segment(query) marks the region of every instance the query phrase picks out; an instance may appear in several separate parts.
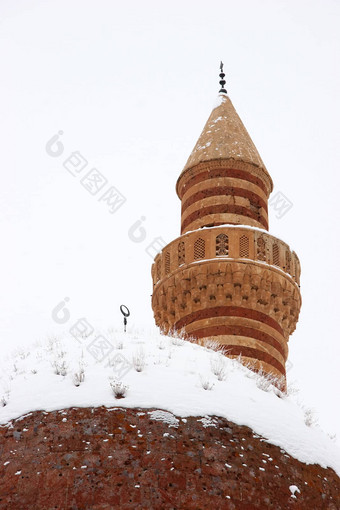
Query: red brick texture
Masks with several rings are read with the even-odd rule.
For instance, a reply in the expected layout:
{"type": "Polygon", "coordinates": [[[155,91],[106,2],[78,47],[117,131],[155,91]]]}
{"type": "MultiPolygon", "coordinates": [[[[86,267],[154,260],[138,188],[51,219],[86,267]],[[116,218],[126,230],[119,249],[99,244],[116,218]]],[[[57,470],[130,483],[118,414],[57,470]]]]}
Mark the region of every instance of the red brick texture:
{"type": "MultiPolygon", "coordinates": [[[[184,230],[193,222],[199,218],[203,218],[210,215],[217,214],[227,214],[225,213],[240,215],[238,216],[247,217],[253,219],[259,222],[264,229],[268,230],[268,223],[266,219],[258,213],[257,213],[245,207],[234,205],[218,204],[207,207],[201,208],[195,211],[183,220],[181,226],[181,232],[184,233],[184,230]]],[[[210,226],[210,222],[208,219],[208,225],[203,222],[202,226],[210,226]]]]}
{"type": "MultiPolygon", "coordinates": [[[[212,168],[208,170],[204,170],[201,172],[188,179],[179,194],[179,198],[182,199],[183,194],[189,190],[192,186],[201,182],[214,178],[221,177],[232,178],[236,178],[250,182],[256,185],[262,189],[266,193],[268,192],[266,187],[262,180],[255,176],[253,173],[238,169],[222,167],[217,168],[212,168]]],[[[179,176],[178,183],[183,177],[184,176],[179,176]]]]}
{"type": "Polygon", "coordinates": [[[237,425],[221,418],[212,418],[213,426],[209,426],[200,418],[178,419],[177,426],[154,420],[147,409],[115,409],[101,408],[70,409],[48,413],[39,411],[0,428],[0,508],[8,510],[48,510],[171,509],[282,510],[291,509],[300,510],[337,510],[339,506],[339,479],[333,470],[304,464],[291,457],[278,447],[270,444],[246,427],[237,425]],[[292,498],[289,485],[296,485],[301,492],[292,498]]]}
{"type": "Polygon", "coordinates": [[[198,329],[193,331],[193,337],[197,339],[203,338],[207,338],[219,335],[239,335],[251,338],[257,339],[273,347],[282,354],[283,358],[285,354],[284,350],[279,342],[274,338],[266,333],[260,331],[253,328],[237,325],[228,326],[226,325],[221,325],[217,326],[210,326],[203,328],[198,329]]]}
{"type": "Polygon", "coordinates": [[[260,197],[257,194],[244,189],[233,186],[234,187],[226,186],[219,186],[217,187],[209,188],[205,190],[200,191],[190,196],[182,205],[182,213],[191,205],[205,198],[216,196],[226,195],[237,196],[247,198],[254,204],[259,207],[263,207],[267,213],[268,212],[267,203],[260,197]]]}
{"type": "Polygon", "coordinates": [[[174,328],[178,330],[191,323],[199,320],[214,317],[226,317],[230,316],[247,318],[256,320],[275,328],[280,334],[284,334],[283,330],[279,324],[274,319],[259,311],[242,307],[230,306],[217,306],[202,310],[199,310],[188,315],[183,318],[175,324],[174,328]]]}

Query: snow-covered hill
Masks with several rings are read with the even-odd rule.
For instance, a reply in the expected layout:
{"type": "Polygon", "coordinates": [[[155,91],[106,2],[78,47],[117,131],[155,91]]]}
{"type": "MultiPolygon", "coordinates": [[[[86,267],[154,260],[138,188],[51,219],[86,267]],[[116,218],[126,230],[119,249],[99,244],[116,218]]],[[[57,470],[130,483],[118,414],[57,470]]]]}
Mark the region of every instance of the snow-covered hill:
{"type": "Polygon", "coordinates": [[[216,352],[213,343],[204,347],[175,338],[162,336],[154,332],[121,333],[110,329],[96,337],[81,337],[77,340],[68,333],[59,338],[51,338],[43,342],[38,342],[28,351],[16,351],[2,363],[0,375],[0,423],[4,424],[16,418],[36,410],[50,411],[70,407],[90,407],[104,405],[108,407],[136,407],[162,409],[181,417],[192,416],[221,416],[240,425],[245,425],[302,462],[319,464],[323,467],[331,467],[340,475],[340,451],[331,438],[320,430],[314,422],[312,413],[301,404],[296,393],[288,389],[288,395],[281,394],[268,381],[244,367],[236,360],[231,360],[216,352]],[[116,399],[113,389],[127,391],[124,398],[116,399]]]}

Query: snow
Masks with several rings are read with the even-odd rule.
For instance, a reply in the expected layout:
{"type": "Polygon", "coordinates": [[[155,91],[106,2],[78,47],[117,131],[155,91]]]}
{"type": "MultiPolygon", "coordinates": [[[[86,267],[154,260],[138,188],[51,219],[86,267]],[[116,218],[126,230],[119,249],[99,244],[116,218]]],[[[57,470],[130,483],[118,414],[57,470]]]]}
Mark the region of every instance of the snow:
{"type": "Polygon", "coordinates": [[[291,493],[291,497],[296,498],[295,493],[298,492],[296,493],[301,493],[300,489],[295,485],[291,485],[289,488],[289,489],[291,493]]]}
{"type": "Polygon", "coordinates": [[[213,105],[213,109],[214,109],[222,105],[226,100],[227,94],[223,93],[220,93],[217,97],[213,105]]]}
{"type": "Polygon", "coordinates": [[[160,420],[172,427],[178,427],[180,417],[185,423],[185,417],[198,416],[204,427],[215,426],[214,416],[224,417],[232,422],[252,428],[255,437],[261,436],[267,441],[280,447],[283,452],[307,464],[317,463],[323,467],[331,467],[340,475],[340,452],[334,441],[316,425],[306,426],[306,410],[294,391],[288,391],[287,395],[278,394],[278,390],[272,387],[265,391],[259,382],[260,377],[241,365],[237,360],[224,359],[226,377],[221,382],[212,372],[212,366],[222,355],[208,348],[162,336],[156,331],[129,332],[125,334],[111,329],[100,333],[111,344],[111,353],[101,361],[98,352],[93,351],[93,340],[85,339],[78,341],[68,333],[36,343],[30,350],[17,350],[3,361],[0,370],[0,401],[3,396],[6,405],[0,408],[0,424],[4,425],[23,416],[38,410],[51,411],[60,410],[62,415],[67,413],[66,408],[105,406],[110,410],[118,407],[150,409],[148,413],[152,420],[160,420]],[[116,400],[109,383],[114,380],[118,381],[120,376],[123,383],[128,386],[126,397],[116,400]],[[142,352],[146,363],[141,372],[137,372],[133,364],[134,357],[142,352]],[[74,383],[74,376],[82,367],[86,378],[77,387],[74,383]],[[65,363],[66,375],[56,375],[56,366],[65,363]],[[209,382],[210,391],[203,389],[203,383],[209,382]],[[125,360],[124,372],[120,372],[122,359],[125,360]],[[115,356],[119,361],[115,365],[115,356]]]}
{"type": "Polygon", "coordinates": [[[212,121],[211,126],[209,127],[213,127],[213,124],[215,124],[224,118],[221,116],[219,116],[219,117],[212,121]]]}
{"type": "Polygon", "coordinates": [[[169,426],[178,427],[179,421],[174,415],[168,412],[160,410],[156,410],[149,413],[151,419],[164,422],[165,423],[169,424],[169,426]]]}

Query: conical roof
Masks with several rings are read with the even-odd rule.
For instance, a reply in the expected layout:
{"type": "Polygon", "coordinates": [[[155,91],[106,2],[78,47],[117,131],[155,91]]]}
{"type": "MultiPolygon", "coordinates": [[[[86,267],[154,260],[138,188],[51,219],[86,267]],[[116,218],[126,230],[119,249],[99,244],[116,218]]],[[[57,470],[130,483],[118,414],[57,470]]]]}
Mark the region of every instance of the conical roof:
{"type": "Polygon", "coordinates": [[[250,163],[267,171],[259,154],[246,129],[238,115],[229,97],[225,94],[219,94],[217,106],[213,110],[192,152],[186,164],[182,173],[191,168],[199,163],[219,159],[229,159],[241,161],[245,163],[250,163]]]}

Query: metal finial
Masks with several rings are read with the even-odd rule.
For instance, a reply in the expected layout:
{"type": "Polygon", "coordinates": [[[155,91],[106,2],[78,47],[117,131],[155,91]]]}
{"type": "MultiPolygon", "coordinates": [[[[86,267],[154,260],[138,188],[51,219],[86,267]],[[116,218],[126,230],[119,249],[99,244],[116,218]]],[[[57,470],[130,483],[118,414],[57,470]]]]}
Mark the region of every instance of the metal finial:
{"type": "Polygon", "coordinates": [[[127,317],[131,316],[130,315],[130,312],[127,306],[123,305],[121,305],[120,308],[120,310],[124,317],[123,323],[124,325],[124,332],[126,332],[127,321],[127,317]]]}
{"type": "Polygon", "coordinates": [[[220,63],[220,71],[219,77],[222,79],[219,82],[220,86],[221,84],[221,90],[220,88],[219,93],[227,93],[227,91],[224,87],[226,83],[225,79],[224,81],[225,73],[223,71],[223,67],[224,65],[222,61],[220,63]]]}

